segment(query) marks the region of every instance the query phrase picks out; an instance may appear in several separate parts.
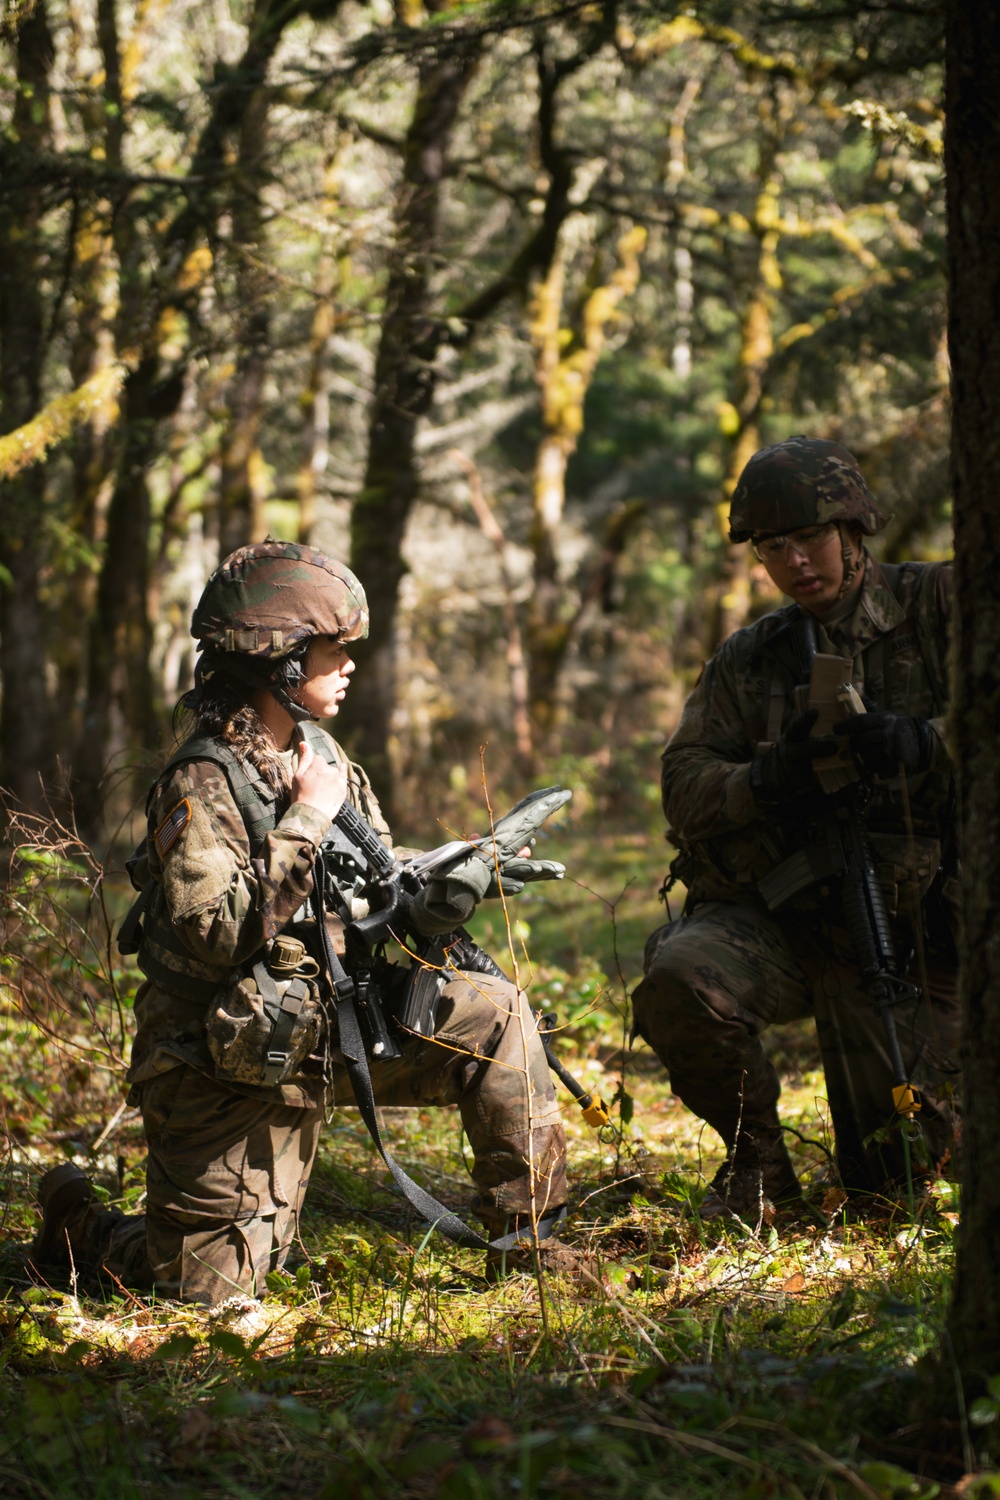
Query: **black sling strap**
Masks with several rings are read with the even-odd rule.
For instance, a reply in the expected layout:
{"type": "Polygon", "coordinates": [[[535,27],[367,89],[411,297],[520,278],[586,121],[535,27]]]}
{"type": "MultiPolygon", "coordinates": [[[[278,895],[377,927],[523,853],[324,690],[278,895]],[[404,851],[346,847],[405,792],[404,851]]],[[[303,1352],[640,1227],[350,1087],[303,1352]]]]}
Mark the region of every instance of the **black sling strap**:
{"type": "Polygon", "coordinates": [[[322,859],[317,859],[314,869],[312,902],[323,947],[326,970],[336,1009],[338,1041],[361,1117],[380,1155],[405,1198],[427,1222],[457,1244],[467,1248],[509,1250],[533,1236],[531,1226],[490,1241],[473,1229],[413,1180],[395,1160],[385,1145],[379,1124],[368,1060],[357,1017],[354,982],[344,968],[330,940],[326,925],[325,876],[322,859]]]}

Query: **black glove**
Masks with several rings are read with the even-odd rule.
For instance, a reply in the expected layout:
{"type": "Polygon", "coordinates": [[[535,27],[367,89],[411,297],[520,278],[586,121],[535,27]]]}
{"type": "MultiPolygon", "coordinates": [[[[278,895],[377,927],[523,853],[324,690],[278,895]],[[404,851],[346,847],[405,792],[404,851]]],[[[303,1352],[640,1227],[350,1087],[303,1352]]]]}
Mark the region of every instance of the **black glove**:
{"type": "Polygon", "coordinates": [[[926,720],[914,716],[900,715],[880,710],[851,717],[834,725],[835,735],[848,738],[850,750],[861,770],[869,774],[890,776],[902,773],[912,775],[929,769],[933,754],[933,732],[926,720]]]}
{"type": "Polygon", "coordinates": [[[750,786],[755,799],[764,807],[770,809],[788,802],[793,802],[818,789],[812,762],[836,754],[839,746],[833,736],[810,738],[810,731],[818,716],[818,711],[814,709],[800,715],[792,721],[783,737],[751,762],[750,786]]]}

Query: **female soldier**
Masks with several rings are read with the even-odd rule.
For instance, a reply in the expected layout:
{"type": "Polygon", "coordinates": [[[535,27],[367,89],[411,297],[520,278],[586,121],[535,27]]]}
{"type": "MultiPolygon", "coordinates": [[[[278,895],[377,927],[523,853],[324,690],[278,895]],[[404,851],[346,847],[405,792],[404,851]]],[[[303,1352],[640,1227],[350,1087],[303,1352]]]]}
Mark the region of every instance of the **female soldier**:
{"type": "MultiPolygon", "coordinates": [[[[44,1221],[32,1250],[37,1265],[72,1261],[78,1270],[106,1271],[123,1284],[211,1304],[238,1292],[261,1292],[267,1272],[282,1267],[294,1237],[325,1107],[351,1098],[335,1049],[325,1068],[313,1057],[272,1083],[228,1063],[227,1045],[252,1012],[256,987],[247,977],[254,959],[266,959],[311,894],[317,849],[345,800],[390,844],[388,829],[364,774],[329,737],[298,740],[298,723],[336,716],[355,668],[347,646],[368,633],[365,591],[348,568],[312,548],[268,540],[232,553],[210,578],[192,620],[200,652],[194,689],[181,701],[194,718],[193,736],[172,756],[150,792],[138,963],[147,978],[137,995],[129,1099],[141,1109],[148,1150],[145,1214],[135,1217],[100,1208],[85,1175],[71,1163],[49,1170],[38,1187],[44,1221]],[[242,982],[242,1012],[226,1000],[242,982]]],[[[526,999],[505,978],[455,973],[440,994],[433,1040],[404,1039],[400,1058],[376,1063],[371,1075],[378,1104],[458,1104],[474,1156],[475,1210],[491,1239],[531,1219],[546,1232],[565,1202],[565,1141],[544,1054],[526,999]]],[[[436,890],[453,904],[456,927],[475,903],[466,890],[436,890]]],[[[330,917],[335,946],[343,952],[343,924],[330,917]]],[[[441,932],[440,921],[425,913],[426,931],[441,932]]],[[[307,957],[296,972],[314,975],[316,964],[307,957]]]]}

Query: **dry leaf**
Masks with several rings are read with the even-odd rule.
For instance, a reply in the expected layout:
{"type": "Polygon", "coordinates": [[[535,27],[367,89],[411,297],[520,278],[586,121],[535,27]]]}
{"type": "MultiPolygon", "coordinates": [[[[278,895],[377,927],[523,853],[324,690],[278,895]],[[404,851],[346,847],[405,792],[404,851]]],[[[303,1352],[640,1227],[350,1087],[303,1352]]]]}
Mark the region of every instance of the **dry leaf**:
{"type": "Polygon", "coordinates": [[[824,1195],[821,1205],[821,1210],[825,1215],[830,1216],[837,1213],[847,1201],[847,1194],[840,1188],[834,1186],[829,1188],[824,1195]]]}

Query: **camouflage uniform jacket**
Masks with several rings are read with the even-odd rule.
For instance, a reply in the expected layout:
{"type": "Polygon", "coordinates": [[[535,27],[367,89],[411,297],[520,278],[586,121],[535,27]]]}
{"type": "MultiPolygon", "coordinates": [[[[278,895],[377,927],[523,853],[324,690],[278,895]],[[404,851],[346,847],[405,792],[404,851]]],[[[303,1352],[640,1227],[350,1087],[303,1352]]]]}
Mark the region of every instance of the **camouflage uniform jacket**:
{"type": "MultiPolygon", "coordinates": [[[[213,1068],[205,1039],[204,1018],[212,994],[228,981],[232,969],[251,956],[287,925],[311,893],[313,860],[330,822],[317,808],[285,798],[276,805],[277,825],[252,852],[247,831],[222,767],[208,760],[191,760],[170,768],[153,788],[148,809],[148,868],[156,883],[152,904],[144,919],[138,963],[150,976],[135,996],[137,1027],[128,1079],[134,1085],[185,1062],[211,1075],[213,1068]],[[178,973],[176,988],[169,983],[169,970],[178,973]]],[[[389,831],[364,772],[331,740],[337,759],[348,767],[348,800],[392,847],[389,831]]],[[[239,1087],[236,1091],[308,1107],[320,1104],[320,1082],[304,1075],[276,1090],[239,1087]]]]}
{"type": "MultiPolygon", "coordinates": [[[[805,676],[792,648],[791,626],[802,612],[792,603],[730,636],[711,659],[686,704],[678,727],[662,755],[662,797],[671,838],[682,852],[676,873],[687,886],[689,907],[701,901],[757,902],[756,882],[797,846],[795,826],[762,816],[749,787],[750,760],[783,733],[797,712],[793,689],[805,676]]],[[[907,563],[884,570],[866,553],[863,581],[856,603],[845,619],[818,632],[818,650],[853,658],[853,683],[869,704],[930,720],[934,737],[934,757],[929,771],[907,778],[909,812],[899,778],[878,781],[867,815],[884,885],[917,883],[923,895],[941,864],[942,842],[950,840],[954,816],[953,776],[943,731],[948,699],[948,639],[952,590],[950,564],[907,563]]],[[[816,896],[796,898],[807,909],[816,896]]]]}

